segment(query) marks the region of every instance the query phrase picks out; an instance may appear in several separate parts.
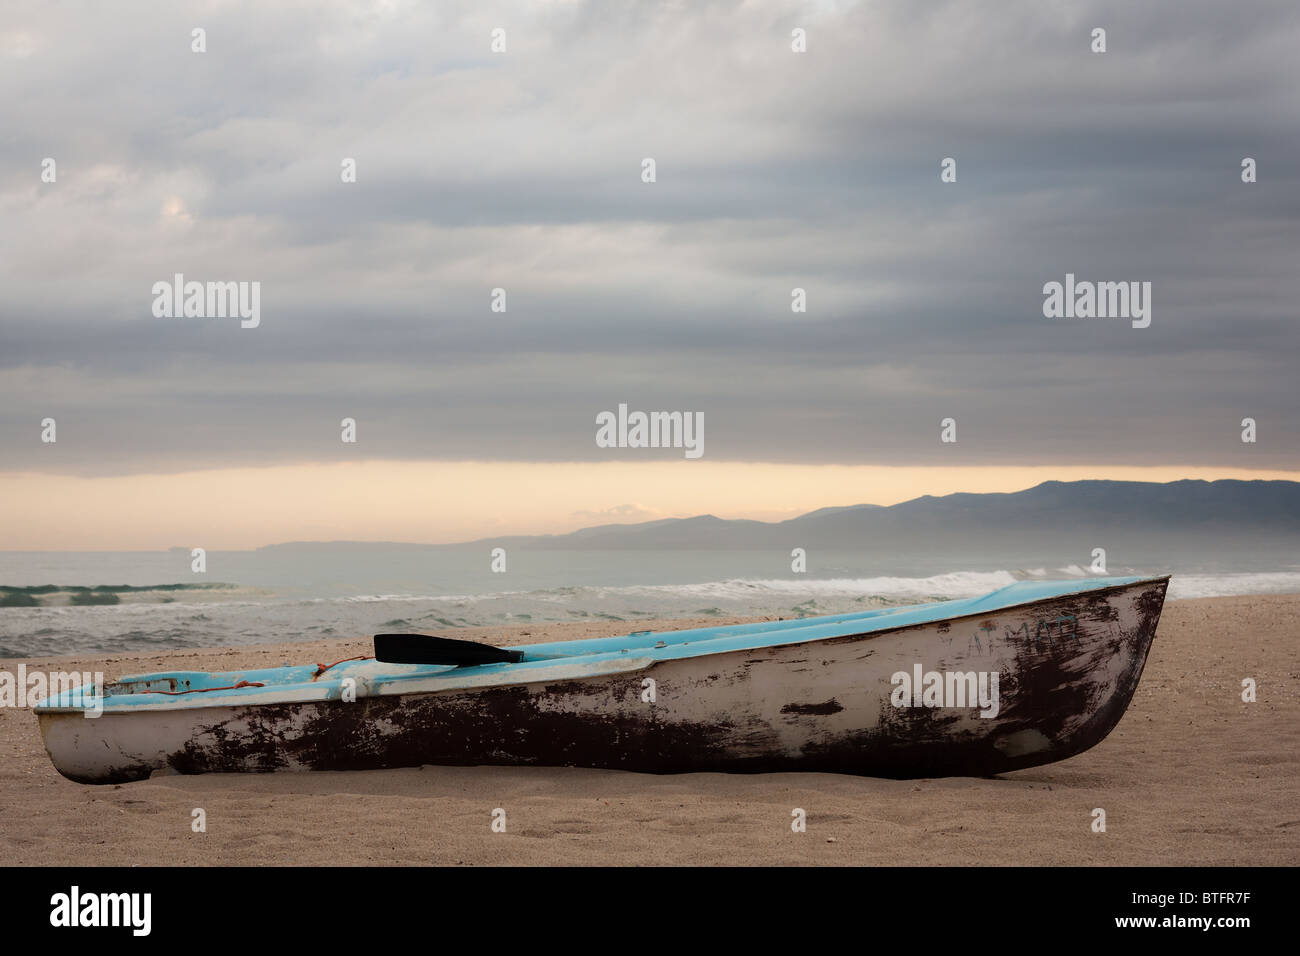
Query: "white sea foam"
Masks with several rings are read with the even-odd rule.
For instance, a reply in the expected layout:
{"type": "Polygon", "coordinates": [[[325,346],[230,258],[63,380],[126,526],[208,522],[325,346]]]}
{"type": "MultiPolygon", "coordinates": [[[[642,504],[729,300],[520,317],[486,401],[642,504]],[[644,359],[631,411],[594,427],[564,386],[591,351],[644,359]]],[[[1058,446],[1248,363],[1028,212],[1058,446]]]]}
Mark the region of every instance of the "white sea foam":
{"type": "Polygon", "coordinates": [[[1300,593],[1300,572],[1259,572],[1253,573],[1195,574],[1175,574],[1171,580],[1168,596],[1170,600],[1188,598],[1280,593],[1300,593]]]}
{"type": "Polygon", "coordinates": [[[623,591],[628,593],[679,595],[722,600],[747,600],[762,594],[784,597],[828,598],[874,596],[883,598],[925,596],[963,597],[979,595],[1016,582],[1016,578],[1010,571],[1000,570],[989,572],[962,571],[917,578],[891,577],[812,579],[736,579],[692,584],[603,589],[608,592],[623,591]]]}
{"type": "Polygon", "coordinates": [[[525,591],[517,590],[470,594],[404,594],[356,595],[336,600],[351,603],[422,602],[449,603],[469,603],[517,598],[550,603],[570,603],[581,605],[584,599],[646,598],[651,611],[659,600],[670,602],[674,597],[727,602],[753,601],[767,595],[784,601],[792,597],[803,599],[877,597],[887,598],[976,596],[1015,582],[1017,578],[1011,571],[1000,570],[989,572],[963,571],[916,578],[900,577],[843,578],[733,579],[685,584],[571,587],[525,591]]]}
{"type": "MultiPolygon", "coordinates": [[[[1016,571],[959,571],[923,577],[809,578],[730,579],[682,584],[616,586],[585,586],[529,590],[507,590],[474,594],[399,594],[357,595],[339,599],[315,599],[322,602],[472,604],[486,602],[511,602],[583,605],[594,603],[616,602],[652,613],[676,611],[676,599],[730,605],[766,605],[767,600],[783,604],[796,600],[832,601],[838,599],[878,598],[888,601],[918,598],[954,599],[982,595],[1025,578],[1070,577],[1093,577],[1077,564],[1050,570],[1039,568],[1016,571]]],[[[1300,593],[1300,572],[1268,572],[1264,573],[1174,574],[1168,599],[1264,593],[1300,593]]],[[[1142,573],[1126,568],[1111,569],[1116,577],[1142,573]]]]}

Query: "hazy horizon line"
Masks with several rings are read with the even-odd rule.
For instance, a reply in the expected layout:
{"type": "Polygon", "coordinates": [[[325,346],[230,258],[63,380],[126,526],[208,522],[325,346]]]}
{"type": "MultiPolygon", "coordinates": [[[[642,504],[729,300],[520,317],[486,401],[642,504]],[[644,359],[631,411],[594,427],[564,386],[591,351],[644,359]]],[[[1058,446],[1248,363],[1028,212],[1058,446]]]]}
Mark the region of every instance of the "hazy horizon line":
{"type": "MultiPolygon", "coordinates": [[[[1253,477],[1226,475],[1211,478],[1187,476],[1158,481],[1124,478],[1093,477],[1068,479],[1049,478],[994,490],[956,490],[938,494],[926,492],[885,503],[859,501],[849,504],[825,504],[775,515],[755,516],[755,512],[726,514],[723,508],[649,517],[630,513],[621,519],[616,515],[601,516],[588,512],[587,521],[563,530],[547,531],[511,531],[441,540],[349,537],[286,537],[251,546],[239,547],[219,546],[206,548],[211,551],[250,553],[271,548],[298,545],[350,545],[425,548],[452,548],[511,538],[563,538],[581,531],[604,527],[633,527],[661,522],[711,517],[724,521],[745,521],[775,525],[827,510],[852,510],[862,508],[889,508],[929,498],[941,499],[958,495],[986,496],[1016,494],[1051,484],[1074,485],[1089,483],[1165,485],[1193,482],[1208,484],[1230,481],[1248,483],[1282,482],[1300,485],[1300,473],[1282,473],[1293,477],[1262,477],[1276,472],[1255,472],[1253,477]]],[[[193,545],[172,544],[152,547],[82,547],[0,548],[0,553],[13,554],[65,553],[165,553],[173,551],[189,551],[193,545]]]]}

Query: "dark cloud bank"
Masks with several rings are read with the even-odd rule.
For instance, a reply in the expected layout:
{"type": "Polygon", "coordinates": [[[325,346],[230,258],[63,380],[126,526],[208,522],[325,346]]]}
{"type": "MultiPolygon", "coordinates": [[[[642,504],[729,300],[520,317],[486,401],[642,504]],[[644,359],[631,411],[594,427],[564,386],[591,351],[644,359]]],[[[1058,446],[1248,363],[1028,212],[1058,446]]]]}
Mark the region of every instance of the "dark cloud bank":
{"type": "Polygon", "coordinates": [[[900,464],[1152,464],[1300,468],[1296,378],[1300,175],[1300,11],[1291,3],[896,4],[851,5],[577,4],[481,10],[481,5],[230,6],[213,11],[25,8],[0,29],[0,408],[0,467],[95,473],[339,459],[338,420],[354,416],[368,457],[596,460],[619,454],[595,446],[595,414],[618,406],[703,411],[709,459],[900,464]],[[179,272],[194,280],[260,280],[263,321],[153,318],[150,286],[179,272]],[[1152,321],[1044,319],[1042,285],[1065,277],[1152,282],[1152,321]],[[58,448],[39,444],[40,419],[59,420],[58,448]],[[958,445],[938,444],[940,418],[958,419],[958,445]],[[207,29],[208,53],[189,52],[190,28],[207,29]],[[1240,442],[1241,418],[1259,421],[1258,444],[1240,442]],[[41,158],[58,160],[58,183],[39,182],[41,158]],[[508,53],[490,53],[489,31],[506,27],[508,53]],[[808,29],[808,53],[790,52],[790,29],[808,29]],[[358,182],[340,183],[341,158],[356,157],[358,182]],[[957,158],[957,183],[940,183],[940,160],[957,158]],[[1241,158],[1258,160],[1258,183],[1241,183],[1241,158]],[[791,288],[807,290],[808,313],[790,312],[791,288]],[[1109,52],[1091,53],[1089,34],[1105,27],[1109,52]],[[488,310],[495,287],[507,289],[507,312],[488,310]],[[639,180],[645,156],[657,160],[657,183],[639,180]]]}

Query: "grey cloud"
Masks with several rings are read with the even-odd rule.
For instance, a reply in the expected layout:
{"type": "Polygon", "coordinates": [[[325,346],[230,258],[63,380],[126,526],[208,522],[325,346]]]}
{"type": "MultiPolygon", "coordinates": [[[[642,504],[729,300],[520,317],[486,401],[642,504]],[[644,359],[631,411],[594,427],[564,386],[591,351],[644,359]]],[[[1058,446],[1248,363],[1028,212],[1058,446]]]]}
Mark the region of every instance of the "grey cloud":
{"type": "Polygon", "coordinates": [[[82,474],[337,458],[337,418],[361,420],[364,454],[411,458],[595,459],[593,415],[620,402],[706,412],[710,459],[939,464],[938,417],[960,415],[962,463],[1176,463],[1300,467],[1296,390],[1300,152],[1296,56],[1300,16],[1290,3],[894,4],[580,4],[545,6],[354,4],[111,11],[32,7],[1,30],[0,160],[0,468],[52,467],[82,474]],[[1084,279],[1151,280],[1155,321],[1141,332],[1123,322],[1043,319],[1041,285],[1070,271],[1084,279]],[[189,278],[261,280],[263,327],[241,331],[233,320],[153,319],[149,286],[180,271],[189,278]],[[1269,422],[1246,459],[1233,427],[1245,414],[1269,422]],[[58,456],[32,440],[42,416],[60,418],[58,456]],[[1260,183],[1240,184],[1238,163],[1247,154],[1259,160],[1260,183]],[[488,29],[508,28],[510,53],[488,53],[488,29]],[[1110,53],[1086,52],[1091,27],[1107,27],[1110,53]],[[59,159],[59,183],[38,183],[40,157],[59,159]],[[208,28],[209,53],[188,53],[189,28],[208,28]],[[789,53],[792,26],[808,27],[810,53],[789,53]],[[939,184],[939,159],[957,157],[959,183],[939,184]],[[360,182],[339,183],[341,157],[358,158],[360,182]],[[789,313],[791,287],[808,289],[810,313],[789,313]],[[507,288],[509,312],[489,313],[488,291],[507,288]],[[659,182],[639,182],[641,157],[657,158],[659,182]]]}

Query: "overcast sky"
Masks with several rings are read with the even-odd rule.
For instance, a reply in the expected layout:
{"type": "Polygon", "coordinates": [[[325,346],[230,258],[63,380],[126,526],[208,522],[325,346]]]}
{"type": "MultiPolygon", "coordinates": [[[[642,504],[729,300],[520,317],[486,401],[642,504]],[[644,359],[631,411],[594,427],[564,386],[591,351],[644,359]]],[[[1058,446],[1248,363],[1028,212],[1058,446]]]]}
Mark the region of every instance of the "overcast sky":
{"type": "Polygon", "coordinates": [[[94,476],[369,459],[546,461],[680,460],[680,452],[597,448],[595,414],[618,406],[703,412],[706,460],[891,465],[1127,465],[1299,468],[1300,10],[1293,2],[899,3],[427,3],[7,4],[0,36],[0,469],[94,476]],[[152,284],[180,272],[188,279],[261,282],[261,326],[242,330],[237,319],[154,318],[152,284]],[[1083,280],[1152,282],[1152,321],[1044,318],[1042,285],[1070,272],[1083,280]],[[958,420],[957,446],[939,443],[939,420],[958,420]],[[358,445],[340,443],[341,418],[358,420],[358,445]],[[1240,420],[1258,420],[1259,443],[1242,444],[1240,420]],[[1242,157],[1258,160],[1258,183],[1241,182],[1242,157]],[[792,288],[806,288],[808,312],[791,313],[792,288]],[[57,420],[57,444],[39,441],[44,417],[57,420]],[[939,181],[944,157],[957,159],[957,183],[939,181]],[[340,182],[343,157],[356,158],[357,183],[340,182]],[[791,52],[792,29],[807,30],[807,53],[791,52]],[[1091,52],[1093,27],[1106,29],[1107,53],[1091,52]],[[495,287],[507,291],[507,312],[489,311],[495,287]],[[43,158],[56,159],[57,182],[41,182],[43,158]],[[193,28],[206,30],[206,53],[191,52],[193,28]],[[641,182],[643,158],[655,159],[657,182],[641,182]],[[489,49],[495,27],[506,30],[506,53],[489,49]]]}

